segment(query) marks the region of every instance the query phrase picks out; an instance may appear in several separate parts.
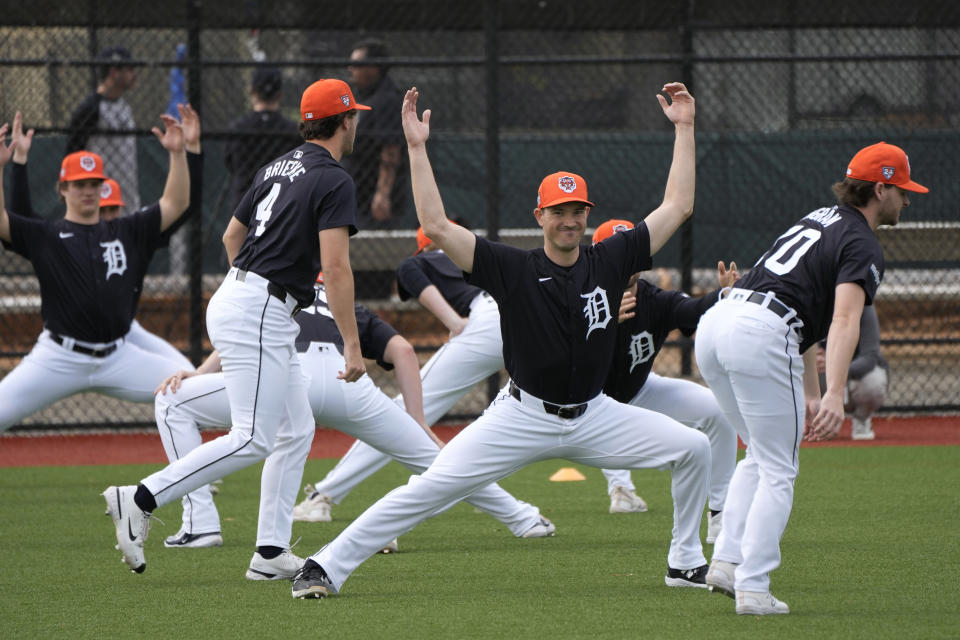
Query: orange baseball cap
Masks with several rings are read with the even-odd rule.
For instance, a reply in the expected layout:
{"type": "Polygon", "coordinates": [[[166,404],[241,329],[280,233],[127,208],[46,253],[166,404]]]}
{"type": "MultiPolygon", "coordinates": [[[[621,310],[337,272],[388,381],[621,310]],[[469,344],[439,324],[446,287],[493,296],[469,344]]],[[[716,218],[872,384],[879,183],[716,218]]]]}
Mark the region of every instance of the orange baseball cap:
{"type": "Polygon", "coordinates": [[[424,233],[422,226],[418,227],[417,234],[417,251],[412,255],[416,255],[425,250],[433,241],[424,233]]]}
{"type": "Polygon", "coordinates": [[[346,82],[338,79],[321,79],[310,85],[304,92],[301,99],[301,116],[304,121],[310,121],[322,119],[355,109],[362,110],[371,110],[371,107],[357,103],[349,86],[346,82]]]}
{"type": "Polygon", "coordinates": [[[616,233],[634,228],[634,224],[627,220],[615,219],[611,219],[598,226],[593,235],[591,243],[596,244],[610,237],[616,233]]]}
{"type": "Polygon", "coordinates": [[[66,182],[91,179],[107,179],[103,172],[103,163],[102,159],[98,154],[81,150],[67,155],[62,162],[59,178],[60,182],[66,182]]]}
{"type": "Polygon", "coordinates": [[[589,206],[595,206],[588,199],[586,180],[577,174],[566,172],[558,172],[546,176],[542,181],[538,190],[537,203],[537,208],[543,208],[570,202],[582,202],[589,206]]]}
{"type": "Polygon", "coordinates": [[[101,186],[100,203],[99,207],[118,206],[125,206],[122,196],[122,192],[118,183],[114,179],[106,178],[101,186]]]}
{"type": "Polygon", "coordinates": [[[908,156],[900,147],[882,141],[859,150],[851,160],[846,171],[847,178],[894,185],[909,191],[921,193],[928,193],[929,189],[911,180],[910,175],[910,166],[908,156]]]}

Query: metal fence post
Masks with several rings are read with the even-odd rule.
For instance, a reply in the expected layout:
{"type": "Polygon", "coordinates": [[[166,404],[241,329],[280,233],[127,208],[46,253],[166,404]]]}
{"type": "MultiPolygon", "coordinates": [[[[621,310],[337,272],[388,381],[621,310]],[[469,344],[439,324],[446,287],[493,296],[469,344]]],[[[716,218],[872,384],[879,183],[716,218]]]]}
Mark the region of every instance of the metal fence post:
{"type": "MultiPolygon", "coordinates": [[[[486,118],[485,143],[486,203],[486,217],[487,237],[491,240],[499,240],[500,173],[499,88],[499,0],[486,0],[485,5],[484,38],[485,42],[486,118]]],[[[487,393],[489,401],[493,401],[500,387],[499,374],[494,374],[487,379],[487,393]]]]}
{"type": "MultiPolygon", "coordinates": [[[[202,253],[203,247],[202,239],[203,229],[202,223],[203,211],[202,204],[188,223],[189,233],[188,246],[189,256],[188,261],[189,283],[189,341],[190,347],[189,358],[198,367],[202,359],[203,299],[202,289],[203,267],[202,253]]],[[[201,15],[199,0],[187,0],[188,30],[187,60],[188,68],[188,100],[196,111],[202,115],[202,75],[200,45],[201,15]]]]}

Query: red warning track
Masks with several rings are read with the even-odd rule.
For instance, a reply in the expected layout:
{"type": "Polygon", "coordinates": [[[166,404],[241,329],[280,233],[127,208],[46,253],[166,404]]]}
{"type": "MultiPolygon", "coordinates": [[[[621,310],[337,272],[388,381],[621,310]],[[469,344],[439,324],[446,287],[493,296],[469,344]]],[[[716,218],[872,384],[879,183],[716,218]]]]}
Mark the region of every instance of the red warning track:
{"type": "MultiPolygon", "coordinates": [[[[6,435],[0,438],[0,467],[58,466],[152,463],[165,463],[166,459],[158,434],[142,432],[126,433],[121,432],[92,434],[80,432],[66,435],[6,435]]],[[[919,416],[915,417],[889,417],[873,418],[876,441],[851,441],[849,420],[836,440],[823,443],[803,443],[804,447],[869,446],[917,446],[960,445],[960,416],[919,416]]],[[[309,458],[340,458],[354,442],[352,438],[339,432],[326,429],[317,429],[309,458]]],[[[445,442],[458,433],[462,426],[441,426],[434,429],[445,442]]],[[[204,441],[220,436],[223,432],[203,432],[204,441]]]]}

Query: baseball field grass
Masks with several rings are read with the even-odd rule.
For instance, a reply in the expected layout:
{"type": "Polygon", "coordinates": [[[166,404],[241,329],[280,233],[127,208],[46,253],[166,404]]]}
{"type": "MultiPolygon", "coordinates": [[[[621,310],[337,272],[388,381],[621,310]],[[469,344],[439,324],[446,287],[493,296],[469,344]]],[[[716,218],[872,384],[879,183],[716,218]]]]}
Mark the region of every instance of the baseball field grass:
{"type": "MultiPolygon", "coordinates": [[[[598,470],[580,467],[587,481],[556,483],[547,478],[566,462],[548,461],[525,468],[501,484],[520,498],[538,505],[559,529],[554,539],[516,540],[500,523],[462,503],[400,538],[400,554],[373,557],[356,571],[340,595],[324,600],[292,600],[289,582],[249,582],[243,576],[254,547],[260,466],[228,476],[217,499],[225,542],[221,549],[164,549],[163,538],[178,531],[180,515],[178,503],[156,511],[166,525],[155,522],[146,545],[147,572],[135,576],[121,563],[100,493],[109,484],[133,483],[158,465],[0,468],[0,538],[5,546],[0,573],[0,637],[9,638],[393,638],[775,638],[779,640],[823,638],[957,638],[960,634],[960,446],[803,449],[794,510],[782,544],[783,564],[773,577],[773,592],[791,606],[791,615],[764,618],[735,615],[732,600],[703,590],[666,588],[663,580],[672,514],[667,472],[634,472],[635,483],[651,509],[643,514],[608,514],[604,479],[598,470]]],[[[338,533],[355,515],[408,476],[398,465],[389,465],[334,508],[333,523],[295,523],[296,554],[308,556],[338,533]]],[[[309,460],[304,481],[318,481],[335,461],[309,460]]]]}

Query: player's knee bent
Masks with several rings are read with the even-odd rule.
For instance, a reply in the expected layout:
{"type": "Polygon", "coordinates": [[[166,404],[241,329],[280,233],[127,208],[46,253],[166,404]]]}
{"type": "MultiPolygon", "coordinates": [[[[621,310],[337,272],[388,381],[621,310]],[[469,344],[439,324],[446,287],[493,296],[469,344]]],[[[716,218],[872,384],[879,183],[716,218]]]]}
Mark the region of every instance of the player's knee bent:
{"type": "Polygon", "coordinates": [[[711,455],[711,447],[709,439],[705,434],[699,431],[687,429],[688,436],[684,441],[682,445],[687,452],[685,458],[703,464],[710,465],[711,455]]]}

